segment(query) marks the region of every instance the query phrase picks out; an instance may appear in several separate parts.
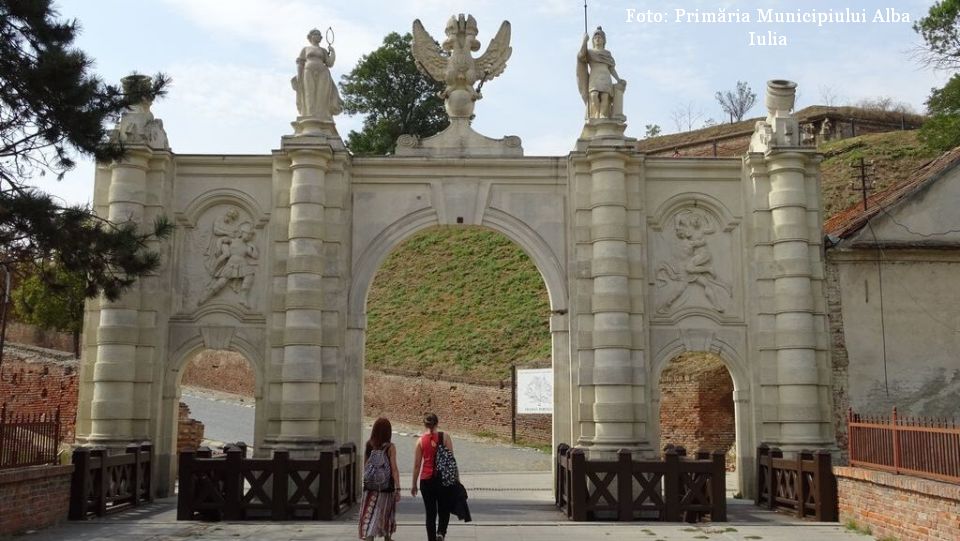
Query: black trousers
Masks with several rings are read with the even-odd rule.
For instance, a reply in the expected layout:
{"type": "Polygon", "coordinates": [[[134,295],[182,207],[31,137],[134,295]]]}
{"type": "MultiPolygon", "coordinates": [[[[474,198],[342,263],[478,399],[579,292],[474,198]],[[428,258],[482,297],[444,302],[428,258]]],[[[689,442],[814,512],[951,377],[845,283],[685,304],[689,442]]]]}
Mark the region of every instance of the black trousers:
{"type": "Polygon", "coordinates": [[[436,541],[437,533],[446,536],[450,515],[449,507],[447,502],[446,491],[440,484],[439,476],[434,476],[432,479],[420,480],[420,488],[426,512],[426,528],[428,541],[436,541]],[[439,525],[436,523],[439,514],[439,525]]]}

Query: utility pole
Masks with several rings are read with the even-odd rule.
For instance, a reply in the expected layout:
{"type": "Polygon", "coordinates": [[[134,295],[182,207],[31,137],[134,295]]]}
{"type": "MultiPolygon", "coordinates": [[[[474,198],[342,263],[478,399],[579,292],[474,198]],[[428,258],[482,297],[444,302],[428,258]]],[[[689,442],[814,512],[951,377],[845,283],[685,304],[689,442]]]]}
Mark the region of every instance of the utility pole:
{"type": "Polygon", "coordinates": [[[873,162],[866,162],[862,156],[850,166],[856,170],[855,176],[855,180],[851,183],[850,188],[861,192],[863,205],[863,209],[867,211],[868,205],[868,193],[874,189],[874,175],[872,171],[873,162]]]}

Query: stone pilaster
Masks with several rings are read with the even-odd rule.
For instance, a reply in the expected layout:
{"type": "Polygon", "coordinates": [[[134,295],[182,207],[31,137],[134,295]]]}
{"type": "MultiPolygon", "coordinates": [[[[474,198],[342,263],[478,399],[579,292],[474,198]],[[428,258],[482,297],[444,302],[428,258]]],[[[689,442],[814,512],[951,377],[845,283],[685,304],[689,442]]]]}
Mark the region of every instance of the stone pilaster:
{"type": "MultiPolygon", "coordinates": [[[[101,307],[96,339],[96,354],[92,380],[92,401],[90,411],[90,433],[83,438],[87,443],[121,448],[138,437],[146,437],[146,430],[135,420],[137,368],[137,351],[140,340],[140,283],[135,283],[119,300],[108,303],[104,301],[101,307]]],[[[124,159],[112,165],[107,205],[107,219],[115,223],[135,222],[143,224],[148,166],[151,151],[144,148],[131,148],[124,159]]]]}
{"type": "MultiPolygon", "coordinates": [[[[625,448],[641,451],[648,450],[646,419],[641,406],[646,395],[643,341],[633,329],[643,329],[642,292],[633,287],[631,261],[636,239],[631,238],[630,215],[628,200],[629,182],[638,182],[628,174],[632,153],[631,140],[622,136],[624,124],[614,121],[592,120],[584,131],[591,138],[578,142],[584,162],[575,184],[587,182],[588,186],[574,187],[581,195],[577,211],[582,224],[578,252],[586,258],[578,262],[586,276],[580,282],[576,313],[580,322],[577,350],[582,377],[580,392],[582,419],[579,443],[597,453],[625,448]]],[[[640,266],[634,266],[632,271],[641,272],[640,266]]]]}
{"type": "Polygon", "coordinates": [[[291,179],[289,197],[288,252],[286,265],[285,322],[283,333],[283,357],[280,372],[280,392],[279,433],[273,443],[287,448],[307,450],[316,447],[324,439],[321,430],[321,404],[323,326],[323,242],[325,177],[332,155],[329,145],[300,144],[291,140],[284,143],[290,159],[291,179]]]}

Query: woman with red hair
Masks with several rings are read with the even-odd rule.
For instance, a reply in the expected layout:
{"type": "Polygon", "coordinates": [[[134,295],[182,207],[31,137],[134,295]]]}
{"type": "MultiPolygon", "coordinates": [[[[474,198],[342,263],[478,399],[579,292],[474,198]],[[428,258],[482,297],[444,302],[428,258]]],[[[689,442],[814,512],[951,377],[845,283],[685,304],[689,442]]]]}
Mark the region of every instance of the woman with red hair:
{"type": "Polygon", "coordinates": [[[396,448],[391,442],[392,428],[388,419],[380,417],[374,422],[364,455],[364,494],[361,507],[359,526],[359,538],[370,541],[377,537],[384,537],[385,541],[390,541],[392,535],[396,530],[396,505],[400,498],[400,485],[396,459],[396,448]]]}

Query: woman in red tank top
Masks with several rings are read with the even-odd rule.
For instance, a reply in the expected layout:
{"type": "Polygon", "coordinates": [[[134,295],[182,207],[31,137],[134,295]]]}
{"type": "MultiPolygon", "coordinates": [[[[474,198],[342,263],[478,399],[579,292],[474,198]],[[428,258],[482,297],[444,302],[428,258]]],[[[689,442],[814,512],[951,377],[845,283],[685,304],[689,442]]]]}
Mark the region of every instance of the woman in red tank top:
{"type": "MultiPolygon", "coordinates": [[[[426,526],[428,541],[443,541],[446,534],[450,515],[449,507],[444,490],[439,481],[439,477],[434,475],[434,461],[440,437],[436,430],[438,423],[438,417],[433,413],[425,415],[424,424],[427,432],[420,436],[417,441],[414,454],[413,478],[411,488],[411,494],[415,497],[418,490],[418,483],[423,496],[426,514],[426,526]]],[[[453,447],[450,435],[443,433],[443,445],[453,453],[453,447]]]]}

